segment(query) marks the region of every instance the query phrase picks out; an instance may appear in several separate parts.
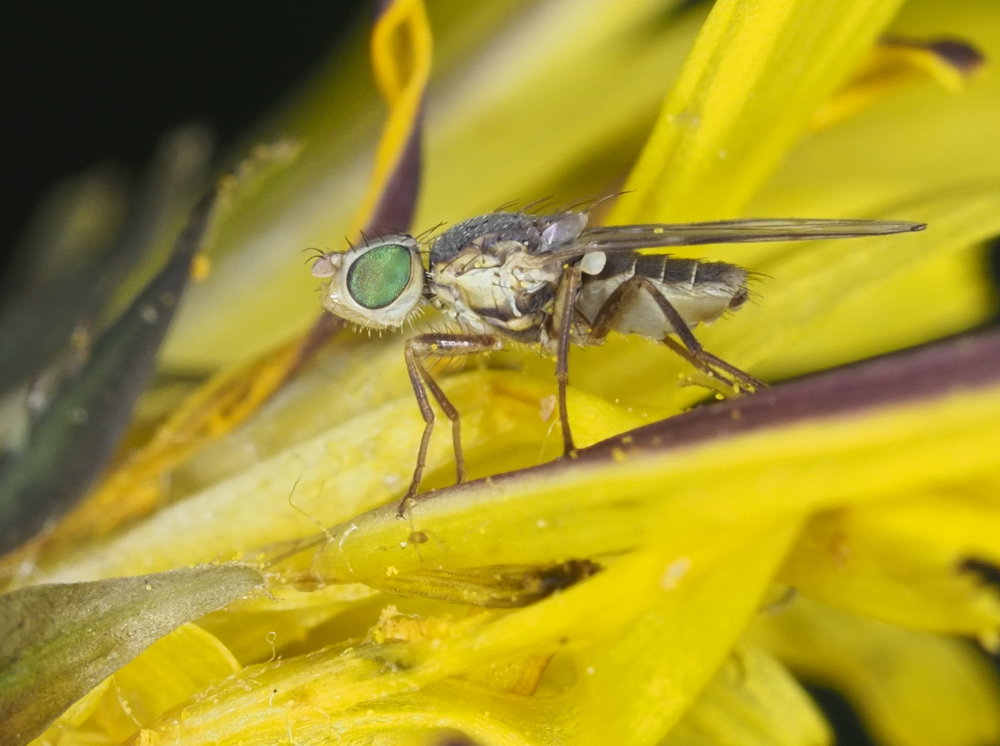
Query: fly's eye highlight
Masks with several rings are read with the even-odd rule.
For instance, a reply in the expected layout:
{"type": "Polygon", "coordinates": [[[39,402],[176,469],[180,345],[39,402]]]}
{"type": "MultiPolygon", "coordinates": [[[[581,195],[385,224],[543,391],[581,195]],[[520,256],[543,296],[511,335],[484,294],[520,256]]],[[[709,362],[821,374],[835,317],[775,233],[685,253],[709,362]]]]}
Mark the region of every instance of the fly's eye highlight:
{"type": "Polygon", "coordinates": [[[357,258],[348,270],[347,277],[347,289],[352,299],[362,307],[373,310],[384,308],[393,303],[407,288],[411,280],[412,265],[410,252],[406,246],[394,242],[374,247],[357,258]]]}

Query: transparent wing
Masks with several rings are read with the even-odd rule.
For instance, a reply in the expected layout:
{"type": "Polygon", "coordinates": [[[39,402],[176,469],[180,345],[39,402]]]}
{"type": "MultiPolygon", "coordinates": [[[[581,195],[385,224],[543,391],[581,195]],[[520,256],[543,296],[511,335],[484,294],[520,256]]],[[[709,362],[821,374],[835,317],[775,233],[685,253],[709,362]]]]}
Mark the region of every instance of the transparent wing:
{"type": "Polygon", "coordinates": [[[641,249],[710,244],[802,240],[829,238],[848,238],[919,231],[925,228],[925,224],[903,221],[890,221],[835,219],[742,219],[682,224],[654,224],[596,227],[584,230],[571,245],[555,253],[559,258],[568,258],[594,251],[611,252],[641,249]]]}

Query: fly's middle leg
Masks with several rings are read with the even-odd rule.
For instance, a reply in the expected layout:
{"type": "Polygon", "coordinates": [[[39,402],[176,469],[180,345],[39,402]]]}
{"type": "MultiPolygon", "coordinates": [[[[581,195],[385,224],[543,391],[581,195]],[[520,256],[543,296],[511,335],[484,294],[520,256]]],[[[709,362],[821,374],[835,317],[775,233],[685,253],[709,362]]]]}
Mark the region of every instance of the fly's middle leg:
{"type": "Polygon", "coordinates": [[[425,425],[410,486],[399,504],[398,514],[402,516],[418,491],[426,463],[426,458],[435,421],[435,414],[428,395],[428,390],[451,423],[457,478],[458,483],[465,481],[465,466],[461,440],[459,413],[424,365],[425,359],[435,357],[449,357],[476,354],[499,349],[501,345],[499,338],[489,335],[467,335],[427,333],[411,338],[406,342],[404,354],[407,370],[425,425]]]}
{"type": "Polygon", "coordinates": [[[557,340],[556,353],[556,372],[558,391],[558,406],[564,449],[564,456],[573,456],[575,449],[569,423],[567,404],[568,368],[568,357],[572,324],[575,316],[575,303],[581,283],[581,271],[578,265],[573,264],[564,266],[556,294],[551,333],[557,340]]]}
{"type": "Polygon", "coordinates": [[[642,275],[634,275],[616,288],[607,298],[597,314],[591,330],[591,336],[596,340],[604,339],[622,317],[628,312],[630,305],[640,292],[646,292],[651,296],[678,337],[679,342],[666,335],[661,341],[697,369],[709,376],[738,391],[751,392],[766,388],[765,383],[704,349],[680,314],[649,278],[642,275]]]}

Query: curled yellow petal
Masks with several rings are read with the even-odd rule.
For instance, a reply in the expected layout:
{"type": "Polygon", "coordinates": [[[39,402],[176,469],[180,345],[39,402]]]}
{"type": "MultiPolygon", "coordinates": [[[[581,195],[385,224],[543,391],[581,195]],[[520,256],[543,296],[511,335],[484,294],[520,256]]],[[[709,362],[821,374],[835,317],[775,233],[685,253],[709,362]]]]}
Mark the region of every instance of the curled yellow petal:
{"type": "Polygon", "coordinates": [[[959,91],[969,76],[981,69],[985,59],[975,48],[957,41],[920,42],[889,38],[882,41],[866,56],[861,66],[843,88],[813,115],[810,126],[815,129],[823,129],[851,116],[898,88],[922,79],[930,79],[954,93],[959,91]]]}
{"type": "Polygon", "coordinates": [[[396,164],[411,138],[419,138],[418,120],[431,65],[431,34],[422,0],[391,0],[379,15],[373,30],[371,42],[371,53],[376,81],[390,108],[389,116],[384,127],[375,156],[374,172],[359,207],[350,232],[356,236],[369,220],[376,208],[376,203],[385,191],[396,164]]]}

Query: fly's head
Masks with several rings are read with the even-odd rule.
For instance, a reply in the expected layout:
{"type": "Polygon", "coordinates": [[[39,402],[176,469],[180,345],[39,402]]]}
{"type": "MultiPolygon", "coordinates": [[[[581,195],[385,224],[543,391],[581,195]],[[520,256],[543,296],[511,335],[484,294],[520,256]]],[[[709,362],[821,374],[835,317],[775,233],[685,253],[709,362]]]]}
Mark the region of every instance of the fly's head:
{"type": "Polygon", "coordinates": [[[323,289],[323,307],[333,314],[367,328],[378,329],[396,328],[401,326],[420,301],[424,288],[424,271],[417,242],[409,235],[397,234],[381,237],[345,251],[324,253],[313,262],[312,275],[328,280],[323,289]]]}

